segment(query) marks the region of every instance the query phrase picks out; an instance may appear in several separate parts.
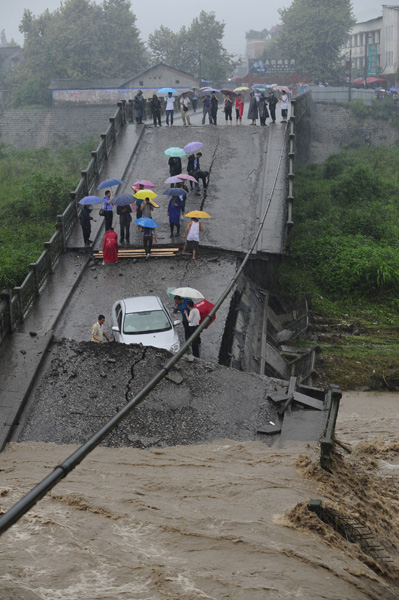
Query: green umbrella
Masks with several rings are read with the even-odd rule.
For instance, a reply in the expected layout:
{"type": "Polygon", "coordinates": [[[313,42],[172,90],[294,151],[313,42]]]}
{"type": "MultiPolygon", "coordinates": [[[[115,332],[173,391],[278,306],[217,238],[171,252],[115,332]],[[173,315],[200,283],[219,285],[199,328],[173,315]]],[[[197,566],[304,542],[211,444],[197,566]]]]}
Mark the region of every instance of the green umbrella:
{"type": "Polygon", "coordinates": [[[186,156],[186,152],[181,148],[175,147],[170,147],[164,151],[164,153],[166,156],[175,157],[182,157],[186,156]]]}

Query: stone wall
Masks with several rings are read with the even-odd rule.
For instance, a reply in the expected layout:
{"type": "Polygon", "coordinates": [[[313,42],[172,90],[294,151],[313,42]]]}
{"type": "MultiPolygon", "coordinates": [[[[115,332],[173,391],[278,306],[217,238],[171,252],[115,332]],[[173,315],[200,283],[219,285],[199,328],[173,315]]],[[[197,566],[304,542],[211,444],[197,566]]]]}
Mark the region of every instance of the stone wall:
{"type": "Polygon", "coordinates": [[[49,147],[55,150],[59,147],[78,143],[89,137],[96,137],[100,143],[100,135],[106,132],[109,125],[109,118],[115,114],[117,108],[115,104],[102,106],[81,106],[55,107],[47,109],[21,110],[12,109],[0,111],[0,142],[10,144],[18,149],[49,147]]]}
{"type": "Polygon", "coordinates": [[[332,154],[339,152],[345,146],[354,146],[368,143],[373,146],[383,145],[392,146],[398,141],[399,131],[391,126],[391,122],[380,119],[355,117],[349,108],[337,104],[313,103],[311,106],[310,119],[307,123],[311,130],[310,152],[306,158],[306,162],[323,162],[332,154]]]}

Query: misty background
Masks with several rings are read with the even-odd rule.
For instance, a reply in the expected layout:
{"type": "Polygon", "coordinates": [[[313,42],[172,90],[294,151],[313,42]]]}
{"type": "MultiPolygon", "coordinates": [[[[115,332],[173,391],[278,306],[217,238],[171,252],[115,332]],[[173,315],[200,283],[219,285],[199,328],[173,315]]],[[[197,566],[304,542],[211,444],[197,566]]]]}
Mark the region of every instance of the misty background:
{"type": "MultiPolygon", "coordinates": [[[[132,2],[132,11],[137,17],[136,24],[140,32],[142,41],[146,43],[149,35],[162,25],[176,32],[184,25],[189,27],[193,19],[197,17],[201,11],[214,12],[217,19],[226,23],[223,45],[229,53],[236,55],[245,55],[245,33],[252,29],[256,30],[269,29],[280,22],[278,8],[286,8],[292,4],[292,0],[281,0],[267,4],[260,4],[258,0],[249,0],[243,2],[220,0],[204,0],[198,5],[191,3],[175,3],[171,4],[165,0],[152,0],[148,2],[132,2]]],[[[23,45],[23,36],[18,30],[25,8],[29,9],[36,17],[48,8],[52,12],[61,6],[61,0],[0,0],[0,31],[4,29],[8,43],[13,38],[19,45],[23,45]]],[[[382,5],[374,0],[353,0],[352,5],[356,21],[360,22],[379,17],[382,13],[382,5]]],[[[103,4],[99,1],[95,4],[103,4]]]]}

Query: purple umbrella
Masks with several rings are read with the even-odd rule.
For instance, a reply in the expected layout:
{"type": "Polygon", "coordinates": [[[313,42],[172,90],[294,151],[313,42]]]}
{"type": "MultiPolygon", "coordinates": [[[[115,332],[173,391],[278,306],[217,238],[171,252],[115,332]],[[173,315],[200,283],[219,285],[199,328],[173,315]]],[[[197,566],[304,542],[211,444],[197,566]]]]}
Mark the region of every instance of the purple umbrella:
{"type": "Polygon", "coordinates": [[[184,180],[183,179],[177,176],[172,176],[165,180],[165,183],[180,183],[184,180]]]}
{"type": "Polygon", "coordinates": [[[192,153],[197,151],[201,148],[203,147],[203,143],[194,141],[194,142],[189,143],[184,147],[184,151],[187,153],[192,153]]]}

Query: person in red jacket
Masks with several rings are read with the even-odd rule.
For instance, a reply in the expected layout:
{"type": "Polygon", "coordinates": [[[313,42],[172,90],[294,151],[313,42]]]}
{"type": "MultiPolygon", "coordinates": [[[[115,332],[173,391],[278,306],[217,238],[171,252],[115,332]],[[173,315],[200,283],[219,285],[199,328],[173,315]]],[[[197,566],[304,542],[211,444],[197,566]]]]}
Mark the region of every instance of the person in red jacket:
{"type": "Polygon", "coordinates": [[[118,263],[118,237],[115,231],[111,228],[105,233],[102,245],[103,253],[103,266],[106,262],[113,263],[118,263]]]}
{"type": "Polygon", "coordinates": [[[238,123],[242,124],[242,118],[244,107],[244,101],[240,93],[238,95],[235,102],[236,118],[236,125],[238,125],[238,123]]]}

